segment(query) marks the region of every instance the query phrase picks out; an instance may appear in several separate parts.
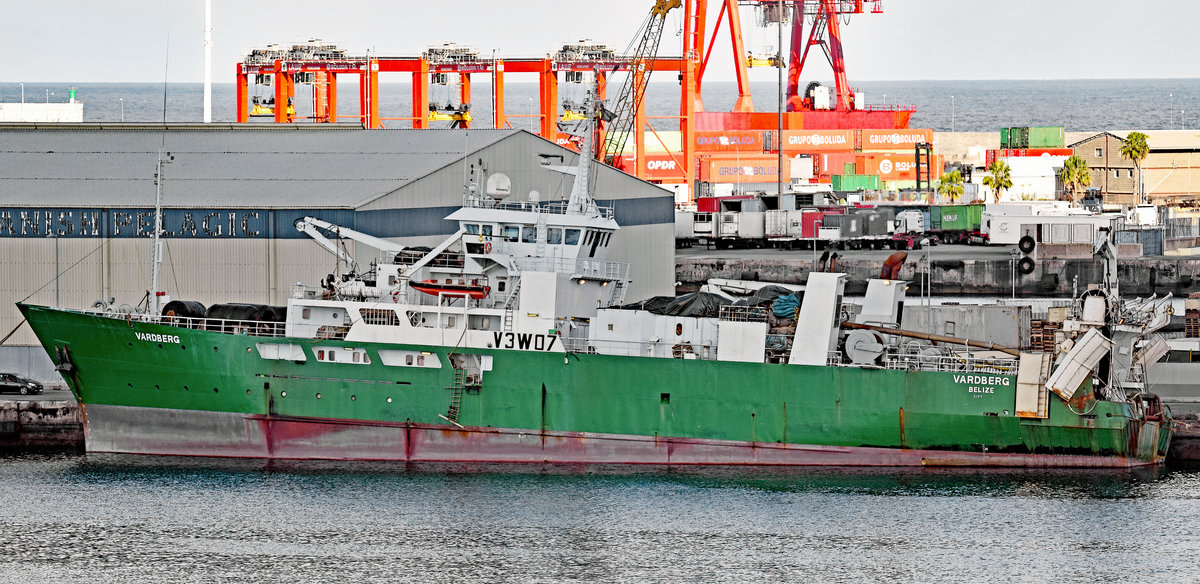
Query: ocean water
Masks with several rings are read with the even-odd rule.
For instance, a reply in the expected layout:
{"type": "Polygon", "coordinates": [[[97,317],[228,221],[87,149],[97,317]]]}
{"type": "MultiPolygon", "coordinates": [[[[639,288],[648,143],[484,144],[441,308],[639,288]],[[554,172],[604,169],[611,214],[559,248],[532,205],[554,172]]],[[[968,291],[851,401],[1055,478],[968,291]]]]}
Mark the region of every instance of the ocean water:
{"type": "Polygon", "coordinates": [[[430,466],[287,463],[83,455],[25,455],[0,460],[0,582],[434,582],[1194,582],[1200,566],[1200,473],[1185,471],[998,472],[979,470],[677,469],[430,466]]]}
{"type": "MultiPolygon", "coordinates": [[[[867,103],[912,105],[918,108],[910,126],[944,131],[997,131],[999,127],[1031,125],[1065,126],[1068,131],[1200,129],[1200,79],[1117,80],[877,81],[855,83],[855,87],[865,93],[867,103]]],[[[83,102],[85,122],[159,122],[163,120],[164,85],[149,83],[76,83],[77,98],[83,102]]],[[[166,120],[173,122],[202,122],[202,86],[198,83],[172,83],[166,87],[166,120]]],[[[512,75],[506,82],[505,102],[512,126],[529,128],[538,93],[537,83],[517,81],[523,76],[512,75]]],[[[411,91],[409,83],[385,82],[380,87],[380,109],[386,128],[410,128],[410,121],[395,119],[411,115],[411,91]]],[[[654,116],[678,115],[678,84],[654,81],[647,92],[648,114],[654,116]]],[[[213,93],[213,121],[230,122],[235,121],[235,89],[233,83],[215,83],[213,93]]],[[[491,127],[490,84],[480,77],[472,83],[472,114],[478,127],[491,127]]],[[[26,102],[65,102],[70,83],[25,83],[24,90],[26,102]]],[[[737,96],[732,82],[709,82],[704,87],[705,106],[710,111],[728,110],[737,96]]],[[[358,113],[357,76],[345,76],[339,86],[339,111],[348,123],[358,113]]],[[[778,100],[774,83],[757,83],[752,86],[756,110],[775,112],[778,100]]],[[[20,102],[22,88],[18,82],[0,81],[0,103],[20,102]]],[[[458,101],[456,86],[431,86],[431,99],[441,103],[458,101]]],[[[583,99],[583,85],[559,83],[559,101],[583,99]]],[[[301,84],[296,100],[298,116],[312,115],[311,93],[301,84]]],[[[251,86],[250,95],[271,96],[272,88],[251,86]]],[[[671,127],[670,120],[656,120],[656,127],[671,127]]],[[[254,122],[269,123],[270,118],[254,118],[254,122]]]]}

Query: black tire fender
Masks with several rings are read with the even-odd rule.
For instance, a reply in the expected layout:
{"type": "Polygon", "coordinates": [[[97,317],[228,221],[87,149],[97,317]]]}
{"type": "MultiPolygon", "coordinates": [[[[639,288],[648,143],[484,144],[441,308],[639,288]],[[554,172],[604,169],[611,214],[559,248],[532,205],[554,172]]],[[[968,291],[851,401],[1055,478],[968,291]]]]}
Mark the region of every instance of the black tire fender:
{"type": "Polygon", "coordinates": [[[1022,274],[1026,275],[1032,273],[1035,268],[1035,261],[1027,256],[1021,258],[1017,263],[1017,270],[1022,274]]]}
{"type": "Polygon", "coordinates": [[[1032,252],[1036,246],[1036,241],[1031,235],[1026,235],[1021,237],[1018,243],[1018,249],[1023,253],[1027,254],[1032,252]]]}

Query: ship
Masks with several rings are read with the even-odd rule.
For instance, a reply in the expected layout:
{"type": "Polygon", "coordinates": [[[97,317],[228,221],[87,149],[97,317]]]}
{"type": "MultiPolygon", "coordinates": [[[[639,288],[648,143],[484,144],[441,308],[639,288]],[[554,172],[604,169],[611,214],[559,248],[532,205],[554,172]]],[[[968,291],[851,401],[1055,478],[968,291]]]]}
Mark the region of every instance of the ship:
{"type": "MultiPolygon", "coordinates": [[[[1065,328],[1071,336],[1052,352],[1032,352],[898,330],[908,285],[899,279],[873,279],[860,306],[845,300],[846,274],[814,271],[792,305],[693,300],[672,304],[707,310],[655,310],[650,302],[626,303],[630,265],[607,260],[607,250],[621,232],[611,209],[598,204],[588,191],[591,157],[581,155],[577,165],[557,169],[575,178],[558,202],[510,202],[468,186],[462,207],[446,217],[459,228],[436,247],[418,250],[308,217],[296,227],[347,262],[347,272],[293,287],[284,310],[174,301],[138,312],[17,305],[83,408],[87,452],[246,458],[562,464],[1129,467],[1162,464],[1173,434],[1171,415],[1145,387],[1144,370],[1166,351],[1154,332],[1170,319],[1163,299],[1124,300],[1118,296],[1113,245],[1102,241],[1096,250],[1111,263],[1110,277],[1086,291],[1065,328]],[[363,270],[327,235],[356,240],[379,251],[363,270]]],[[[595,152],[594,109],[580,129],[584,152],[595,152]]]]}

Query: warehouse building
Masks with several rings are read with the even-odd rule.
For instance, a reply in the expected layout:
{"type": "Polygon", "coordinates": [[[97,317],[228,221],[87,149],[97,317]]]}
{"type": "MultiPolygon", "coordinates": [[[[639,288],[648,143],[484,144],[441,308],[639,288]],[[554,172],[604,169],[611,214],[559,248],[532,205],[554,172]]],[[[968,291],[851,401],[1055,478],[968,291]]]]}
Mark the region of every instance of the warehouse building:
{"type": "MultiPolygon", "coordinates": [[[[443,218],[461,205],[468,188],[482,189],[489,177],[503,174],[511,185],[508,201],[556,201],[568,198],[573,178],[550,167],[575,164],[577,153],[521,130],[367,130],[334,126],[28,126],[0,126],[0,264],[6,276],[0,286],[0,335],[15,331],[0,347],[0,371],[22,371],[53,380],[51,365],[13,304],[20,301],[79,309],[143,304],[150,286],[157,167],[161,150],[165,242],[159,287],[172,297],[210,304],[228,302],[285,304],[292,284],[316,282],[339,269],[335,258],[294,227],[295,220],[310,216],[409,245],[435,245],[458,228],[443,218]]],[[[673,293],[673,193],[608,167],[596,165],[593,192],[600,205],[611,206],[622,229],[610,252],[610,260],[632,264],[629,300],[673,293]]],[[[349,249],[364,266],[375,256],[375,250],[358,246],[349,249]]]]}
{"type": "MultiPolygon", "coordinates": [[[[1141,162],[1142,188],[1148,203],[1158,205],[1176,205],[1195,206],[1200,199],[1200,130],[1146,130],[1149,155],[1141,162]]],[[[1128,132],[1111,133],[1103,132],[1071,144],[1073,152],[1085,160],[1092,171],[1092,188],[1102,195],[1105,205],[1128,206],[1141,204],[1136,189],[1136,165],[1119,153],[1128,132]]]]}

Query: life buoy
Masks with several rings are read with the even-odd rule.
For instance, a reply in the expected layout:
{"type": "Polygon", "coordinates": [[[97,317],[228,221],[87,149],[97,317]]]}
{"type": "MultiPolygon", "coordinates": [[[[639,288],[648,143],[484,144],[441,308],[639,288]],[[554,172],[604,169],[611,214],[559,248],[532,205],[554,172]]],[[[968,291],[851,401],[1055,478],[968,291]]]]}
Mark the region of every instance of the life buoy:
{"type": "Polygon", "coordinates": [[[484,245],[484,253],[486,254],[490,254],[492,250],[492,246],[490,242],[486,242],[484,245]]]}
{"type": "Polygon", "coordinates": [[[393,302],[394,303],[398,303],[400,294],[400,290],[394,290],[391,295],[393,302]]]}
{"type": "Polygon", "coordinates": [[[484,296],[486,296],[490,294],[490,290],[491,290],[490,286],[484,286],[483,288],[483,292],[484,296]]]}

